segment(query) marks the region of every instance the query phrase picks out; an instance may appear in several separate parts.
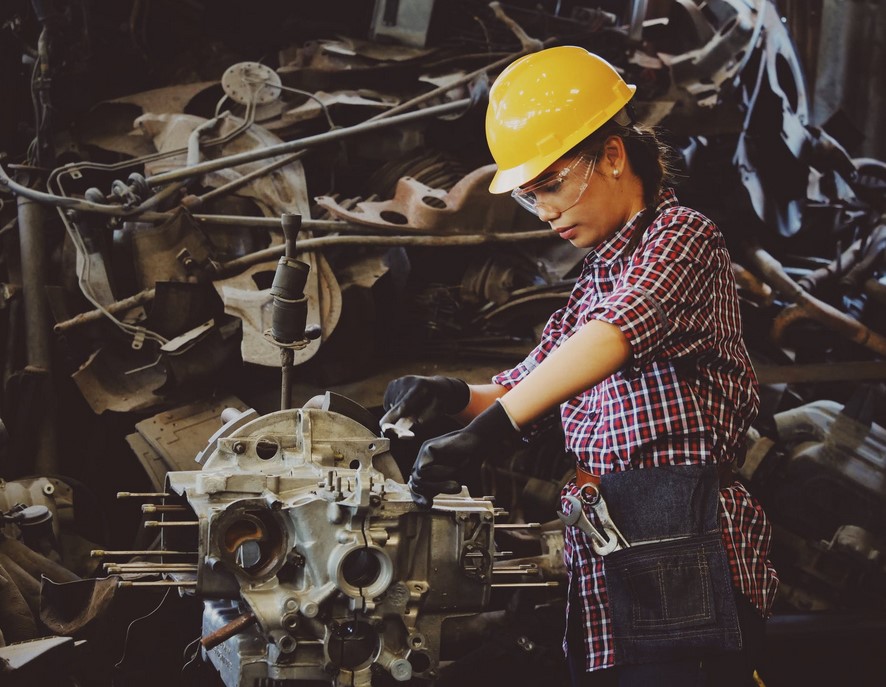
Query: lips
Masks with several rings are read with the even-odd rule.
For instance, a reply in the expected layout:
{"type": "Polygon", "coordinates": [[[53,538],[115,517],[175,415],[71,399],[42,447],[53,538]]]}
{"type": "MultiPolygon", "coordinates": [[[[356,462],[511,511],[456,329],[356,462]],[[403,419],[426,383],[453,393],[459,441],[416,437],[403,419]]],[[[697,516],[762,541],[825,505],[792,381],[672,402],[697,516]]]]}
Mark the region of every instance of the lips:
{"type": "Polygon", "coordinates": [[[576,226],[575,224],[564,227],[554,227],[554,231],[559,235],[559,237],[565,240],[570,240],[574,237],[576,230],[576,226]]]}

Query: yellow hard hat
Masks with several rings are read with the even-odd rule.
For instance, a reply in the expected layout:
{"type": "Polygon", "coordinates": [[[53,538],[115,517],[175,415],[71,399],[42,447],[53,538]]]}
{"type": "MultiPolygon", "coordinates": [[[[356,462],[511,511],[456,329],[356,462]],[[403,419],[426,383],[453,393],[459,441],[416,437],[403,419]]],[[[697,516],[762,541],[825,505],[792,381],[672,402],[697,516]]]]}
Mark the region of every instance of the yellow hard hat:
{"type": "Polygon", "coordinates": [[[531,180],[570,149],[599,128],[623,108],[636,92],[636,86],[627,84],[607,61],[581,47],[561,45],[521,57],[506,68],[495,81],[490,90],[486,121],[486,135],[489,148],[498,167],[489,187],[491,193],[506,193],[531,180]]]}

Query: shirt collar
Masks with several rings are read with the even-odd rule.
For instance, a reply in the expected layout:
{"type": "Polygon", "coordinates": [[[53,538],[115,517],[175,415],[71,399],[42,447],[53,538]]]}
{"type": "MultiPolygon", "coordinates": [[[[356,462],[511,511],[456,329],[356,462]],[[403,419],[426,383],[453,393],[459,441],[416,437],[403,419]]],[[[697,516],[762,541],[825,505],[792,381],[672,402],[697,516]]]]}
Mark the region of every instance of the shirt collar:
{"type": "MultiPolygon", "coordinates": [[[[650,223],[640,221],[644,214],[641,212],[634,216],[621,228],[608,238],[591,250],[585,258],[585,267],[597,262],[611,263],[621,255],[636,231],[645,231],[650,223]]],[[[674,207],[679,203],[672,188],[665,188],[660,194],[655,213],[656,217],[669,208],[674,207]]]]}

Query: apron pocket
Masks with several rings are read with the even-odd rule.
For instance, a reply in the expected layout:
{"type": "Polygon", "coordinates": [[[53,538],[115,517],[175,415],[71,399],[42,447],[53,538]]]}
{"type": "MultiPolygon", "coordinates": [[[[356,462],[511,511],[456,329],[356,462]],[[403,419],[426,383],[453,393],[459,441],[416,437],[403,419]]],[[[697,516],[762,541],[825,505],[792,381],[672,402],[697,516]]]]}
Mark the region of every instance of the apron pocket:
{"type": "Polygon", "coordinates": [[[613,627],[616,664],[643,663],[677,659],[709,653],[741,649],[741,637],[728,566],[720,534],[713,533],[630,547],[609,554],[605,559],[605,575],[613,627]]]}

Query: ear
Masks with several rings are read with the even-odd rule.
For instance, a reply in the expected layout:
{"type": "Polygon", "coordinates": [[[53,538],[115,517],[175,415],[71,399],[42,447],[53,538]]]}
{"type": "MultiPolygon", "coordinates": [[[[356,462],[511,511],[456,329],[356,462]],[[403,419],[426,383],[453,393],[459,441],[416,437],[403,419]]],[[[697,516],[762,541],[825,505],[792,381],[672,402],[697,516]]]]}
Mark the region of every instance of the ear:
{"type": "Polygon", "coordinates": [[[623,170],[625,166],[626,154],[624,143],[621,137],[613,135],[606,139],[603,146],[603,156],[609,168],[608,172],[615,170],[623,170]]]}

